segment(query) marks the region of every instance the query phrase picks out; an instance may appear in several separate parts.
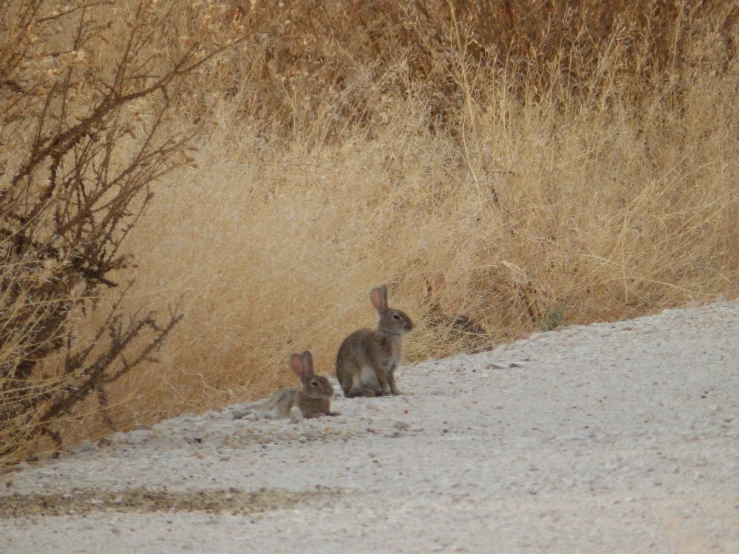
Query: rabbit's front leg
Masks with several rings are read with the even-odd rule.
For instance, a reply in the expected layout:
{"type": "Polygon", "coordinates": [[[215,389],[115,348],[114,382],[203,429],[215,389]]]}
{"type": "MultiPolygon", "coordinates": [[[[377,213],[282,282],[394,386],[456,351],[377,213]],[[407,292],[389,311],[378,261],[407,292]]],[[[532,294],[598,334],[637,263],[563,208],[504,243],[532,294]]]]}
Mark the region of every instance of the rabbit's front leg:
{"type": "Polygon", "coordinates": [[[402,395],[403,393],[399,390],[397,386],[394,372],[396,368],[392,367],[394,368],[388,373],[387,378],[388,383],[391,391],[393,395],[402,395]]]}
{"type": "Polygon", "coordinates": [[[388,384],[388,374],[383,367],[378,367],[376,371],[377,378],[380,386],[381,392],[377,395],[390,395],[391,390],[388,384]]]}

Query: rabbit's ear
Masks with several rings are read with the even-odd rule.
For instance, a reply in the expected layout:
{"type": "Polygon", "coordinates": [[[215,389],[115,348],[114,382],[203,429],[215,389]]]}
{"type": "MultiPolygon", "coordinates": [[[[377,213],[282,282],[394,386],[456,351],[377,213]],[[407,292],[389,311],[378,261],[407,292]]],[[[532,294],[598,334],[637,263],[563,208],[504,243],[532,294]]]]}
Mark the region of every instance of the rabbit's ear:
{"type": "Polygon", "coordinates": [[[435,294],[440,292],[443,288],[445,284],[445,278],[444,274],[438,274],[434,277],[433,282],[428,279],[425,275],[422,276],[424,280],[423,298],[428,298],[435,294]]]}
{"type": "Polygon", "coordinates": [[[433,287],[431,283],[428,278],[424,275],[422,275],[422,277],[424,282],[422,288],[422,298],[425,299],[429,297],[433,291],[433,287]]]}
{"type": "Polygon", "coordinates": [[[372,289],[370,295],[370,299],[372,304],[378,312],[382,314],[387,311],[388,306],[387,297],[387,289],[385,285],[380,286],[382,287],[372,289]]]}
{"type": "Polygon", "coordinates": [[[432,288],[437,293],[441,291],[445,284],[445,276],[442,274],[437,274],[434,280],[432,288]]]}
{"type": "Polygon", "coordinates": [[[313,358],[311,353],[308,349],[302,353],[302,360],[304,365],[305,371],[305,375],[306,379],[312,377],[314,374],[313,358]]]}
{"type": "Polygon", "coordinates": [[[291,368],[296,375],[300,378],[301,382],[304,382],[306,378],[306,369],[304,361],[300,354],[292,353],[290,356],[290,362],[291,368]]]}

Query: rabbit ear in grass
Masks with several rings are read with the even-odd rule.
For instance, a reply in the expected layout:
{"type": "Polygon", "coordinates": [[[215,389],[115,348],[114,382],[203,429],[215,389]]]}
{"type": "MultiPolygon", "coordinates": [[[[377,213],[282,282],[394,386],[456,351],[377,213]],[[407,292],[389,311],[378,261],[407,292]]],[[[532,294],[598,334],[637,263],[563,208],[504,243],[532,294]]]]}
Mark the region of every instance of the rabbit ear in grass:
{"type": "Polygon", "coordinates": [[[380,287],[371,289],[370,298],[372,304],[379,313],[383,313],[387,310],[388,306],[387,297],[387,288],[384,284],[380,287]]]}
{"type": "Polygon", "coordinates": [[[314,370],[312,353],[308,349],[302,353],[302,361],[303,361],[305,377],[308,378],[312,377],[314,374],[314,370]]]}
{"type": "Polygon", "coordinates": [[[427,276],[423,275],[424,282],[423,297],[427,298],[439,292],[444,288],[445,284],[445,278],[444,274],[437,274],[431,282],[427,276]]]}
{"type": "Polygon", "coordinates": [[[445,284],[445,276],[442,274],[437,274],[433,282],[432,286],[432,290],[436,292],[440,292],[444,286],[445,284]]]}
{"type": "Polygon", "coordinates": [[[305,381],[307,377],[306,364],[303,357],[299,354],[293,352],[290,356],[290,363],[292,371],[300,378],[301,382],[305,381]]]}

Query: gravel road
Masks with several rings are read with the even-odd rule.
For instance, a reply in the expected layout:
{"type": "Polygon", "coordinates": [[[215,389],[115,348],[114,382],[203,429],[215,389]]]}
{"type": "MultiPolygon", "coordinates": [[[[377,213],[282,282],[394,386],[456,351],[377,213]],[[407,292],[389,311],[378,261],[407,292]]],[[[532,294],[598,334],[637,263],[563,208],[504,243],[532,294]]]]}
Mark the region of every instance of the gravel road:
{"type": "MultiPolygon", "coordinates": [[[[570,327],[534,336],[483,354],[428,361],[403,368],[397,379],[405,396],[347,400],[337,396],[332,407],[343,415],[297,423],[231,418],[235,405],[218,412],[184,416],[126,434],[118,433],[100,446],[86,443],[70,454],[0,478],[0,553],[303,552],[307,553],[388,552],[739,552],[739,302],[734,301],[617,323],[570,327]]],[[[317,371],[328,371],[329,360],[317,360],[317,371]]]]}

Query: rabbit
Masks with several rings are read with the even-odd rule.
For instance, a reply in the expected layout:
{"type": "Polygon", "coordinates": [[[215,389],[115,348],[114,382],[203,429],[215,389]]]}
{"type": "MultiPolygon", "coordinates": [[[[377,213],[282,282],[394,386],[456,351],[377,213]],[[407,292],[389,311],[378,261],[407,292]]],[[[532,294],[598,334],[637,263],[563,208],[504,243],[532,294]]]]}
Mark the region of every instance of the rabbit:
{"type": "Polygon", "coordinates": [[[290,364],[293,371],[300,379],[303,386],[301,390],[291,388],[280,390],[268,399],[248,405],[242,409],[234,413],[233,418],[240,419],[250,413],[260,413],[268,419],[290,418],[294,421],[304,418],[315,418],[323,415],[334,416],[340,414],[330,411],[330,405],[334,392],[333,386],[325,376],[314,375],[312,354],[307,349],[302,355],[295,353],[290,354],[290,364]]]}
{"type": "Polygon", "coordinates": [[[399,363],[401,355],[402,337],[413,329],[414,325],[411,319],[402,311],[388,307],[387,294],[387,287],[383,285],[370,291],[370,299],[379,316],[377,330],[361,329],[346,337],[339,348],[336,364],[336,375],[347,398],[361,396],[400,395],[396,382],[394,373],[399,363]]]}
{"type": "Polygon", "coordinates": [[[442,332],[465,352],[472,353],[479,353],[492,350],[494,346],[490,340],[488,331],[481,325],[469,316],[457,314],[449,314],[442,309],[438,296],[445,286],[445,278],[443,274],[437,274],[432,283],[424,276],[425,285],[423,297],[423,301],[426,306],[429,320],[429,326],[442,332]]]}

